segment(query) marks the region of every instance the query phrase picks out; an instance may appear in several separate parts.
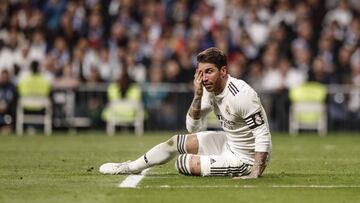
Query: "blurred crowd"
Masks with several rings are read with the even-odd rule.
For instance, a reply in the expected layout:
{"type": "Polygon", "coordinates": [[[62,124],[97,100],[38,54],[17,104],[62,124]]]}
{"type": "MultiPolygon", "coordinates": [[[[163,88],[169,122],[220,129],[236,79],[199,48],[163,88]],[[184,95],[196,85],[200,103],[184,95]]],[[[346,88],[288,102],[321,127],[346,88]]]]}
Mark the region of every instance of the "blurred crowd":
{"type": "Polygon", "coordinates": [[[0,72],[5,75],[1,81],[10,80],[15,86],[21,76],[29,71],[29,66],[33,60],[40,61],[41,71],[52,83],[53,87],[76,87],[83,82],[93,83],[117,81],[126,65],[130,79],[140,84],[148,83],[157,84],[164,82],[173,83],[191,83],[196,65],[196,54],[207,47],[215,46],[225,51],[229,57],[229,71],[232,76],[246,80],[256,89],[279,91],[290,88],[309,80],[313,80],[326,84],[352,84],[360,87],[360,4],[358,0],[202,0],[195,1],[185,0],[31,0],[2,0],[0,4],[0,72]]]}

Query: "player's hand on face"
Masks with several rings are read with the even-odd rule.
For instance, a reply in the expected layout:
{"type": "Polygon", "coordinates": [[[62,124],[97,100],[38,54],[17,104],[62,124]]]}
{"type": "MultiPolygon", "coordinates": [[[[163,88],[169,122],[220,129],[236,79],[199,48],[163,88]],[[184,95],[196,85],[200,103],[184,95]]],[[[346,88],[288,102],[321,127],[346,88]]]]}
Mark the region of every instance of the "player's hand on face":
{"type": "Polygon", "coordinates": [[[194,77],[194,90],[196,95],[198,96],[202,96],[203,92],[203,87],[202,82],[203,72],[198,69],[197,69],[195,74],[194,77]]]}

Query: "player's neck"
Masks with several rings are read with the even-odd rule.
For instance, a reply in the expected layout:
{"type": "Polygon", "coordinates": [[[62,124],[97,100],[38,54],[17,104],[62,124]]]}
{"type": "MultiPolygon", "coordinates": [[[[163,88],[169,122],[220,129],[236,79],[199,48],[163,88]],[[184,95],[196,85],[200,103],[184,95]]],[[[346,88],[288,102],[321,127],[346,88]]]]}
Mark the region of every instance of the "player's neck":
{"type": "Polygon", "coordinates": [[[224,78],[221,79],[220,85],[218,89],[214,91],[214,94],[217,95],[221,94],[224,90],[226,86],[228,78],[229,78],[228,75],[225,75],[224,78]]]}

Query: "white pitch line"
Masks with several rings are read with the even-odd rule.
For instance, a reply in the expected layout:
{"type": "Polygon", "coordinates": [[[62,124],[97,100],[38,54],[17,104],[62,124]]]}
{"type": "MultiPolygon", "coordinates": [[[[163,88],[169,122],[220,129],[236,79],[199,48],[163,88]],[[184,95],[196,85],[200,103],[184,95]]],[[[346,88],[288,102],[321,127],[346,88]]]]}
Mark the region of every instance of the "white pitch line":
{"type": "Polygon", "coordinates": [[[196,188],[259,188],[263,187],[272,188],[325,188],[323,189],[332,188],[360,188],[360,185],[271,185],[265,186],[245,185],[170,185],[161,185],[157,186],[144,186],[140,188],[159,188],[182,189],[186,189],[191,188],[189,189],[196,188]]]}
{"type": "Polygon", "coordinates": [[[360,188],[360,185],[273,185],[270,187],[275,188],[360,188]]]}
{"type": "Polygon", "coordinates": [[[142,174],[136,175],[130,175],[125,179],[121,182],[119,183],[118,187],[121,188],[136,188],[138,184],[145,176],[145,175],[149,170],[149,168],[144,170],[140,173],[142,174]]]}

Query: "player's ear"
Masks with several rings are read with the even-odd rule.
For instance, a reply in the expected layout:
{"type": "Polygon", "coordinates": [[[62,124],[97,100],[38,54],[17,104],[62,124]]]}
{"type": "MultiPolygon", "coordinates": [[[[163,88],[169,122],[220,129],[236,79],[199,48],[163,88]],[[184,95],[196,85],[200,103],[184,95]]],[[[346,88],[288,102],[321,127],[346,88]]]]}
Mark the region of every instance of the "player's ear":
{"type": "Polygon", "coordinates": [[[223,79],[227,74],[227,68],[228,67],[224,66],[220,68],[220,74],[223,79]]]}

